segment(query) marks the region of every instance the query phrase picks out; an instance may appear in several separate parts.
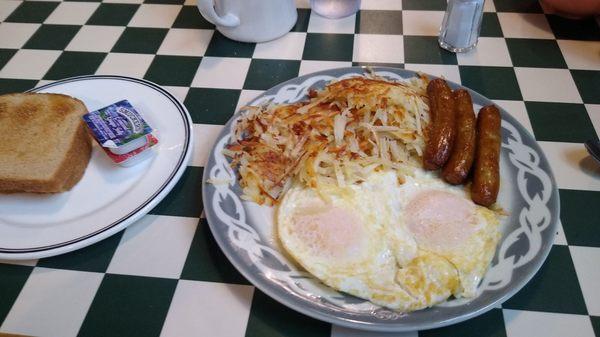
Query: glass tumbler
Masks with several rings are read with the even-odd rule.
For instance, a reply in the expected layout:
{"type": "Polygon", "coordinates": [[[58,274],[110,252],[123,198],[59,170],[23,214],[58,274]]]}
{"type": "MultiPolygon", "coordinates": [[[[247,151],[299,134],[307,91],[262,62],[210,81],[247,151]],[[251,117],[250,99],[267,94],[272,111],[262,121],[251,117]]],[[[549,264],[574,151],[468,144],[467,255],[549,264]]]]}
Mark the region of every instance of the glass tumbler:
{"type": "Polygon", "coordinates": [[[449,0],[441,28],[438,41],[441,47],[452,52],[465,52],[473,49],[476,45],[480,32],[483,10],[484,0],[449,0]]]}
{"type": "Polygon", "coordinates": [[[360,7],[361,0],[311,0],[310,2],[312,10],[318,14],[325,17],[333,19],[342,18],[353,14],[357,12],[360,7]]]}

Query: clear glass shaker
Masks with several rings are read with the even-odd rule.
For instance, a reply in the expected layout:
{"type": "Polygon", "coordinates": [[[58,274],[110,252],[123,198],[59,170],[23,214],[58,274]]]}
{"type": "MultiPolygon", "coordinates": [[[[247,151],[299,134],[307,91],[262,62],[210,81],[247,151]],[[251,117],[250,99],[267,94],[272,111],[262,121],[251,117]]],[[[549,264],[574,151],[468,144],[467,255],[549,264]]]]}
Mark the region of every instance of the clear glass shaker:
{"type": "Polygon", "coordinates": [[[449,0],[447,8],[440,31],[438,42],[441,47],[452,52],[465,52],[473,49],[476,45],[480,32],[483,10],[484,0],[449,0]]]}

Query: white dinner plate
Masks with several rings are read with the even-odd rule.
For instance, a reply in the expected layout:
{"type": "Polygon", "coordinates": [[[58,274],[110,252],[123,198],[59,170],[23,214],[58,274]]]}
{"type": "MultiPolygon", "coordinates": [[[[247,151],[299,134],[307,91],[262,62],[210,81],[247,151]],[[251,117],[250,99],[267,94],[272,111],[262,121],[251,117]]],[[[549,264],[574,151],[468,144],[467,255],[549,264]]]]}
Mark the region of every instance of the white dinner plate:
{"type": "Polygon", "coordinates": [[[144,80],[120,76],[80,76],[59,81],[30,90],[34,92],[66,94],[82,100],[90,112],[127,98],[155,130],[159,143],[154,150],[156,156],[131,167],[121,167],[114,164],[95,142],[90,161],[83,177],[70,191],[57,194],[34,194],[30,193],[0,194],[0,259],[28,259],[46,257],[61,254],[87,246],[106,238],[122,230],[147,213],[167,195],[180,178],[190,157],[192,142],[192,121],[185,107],[172,95],[158,85],[144,80]]]}

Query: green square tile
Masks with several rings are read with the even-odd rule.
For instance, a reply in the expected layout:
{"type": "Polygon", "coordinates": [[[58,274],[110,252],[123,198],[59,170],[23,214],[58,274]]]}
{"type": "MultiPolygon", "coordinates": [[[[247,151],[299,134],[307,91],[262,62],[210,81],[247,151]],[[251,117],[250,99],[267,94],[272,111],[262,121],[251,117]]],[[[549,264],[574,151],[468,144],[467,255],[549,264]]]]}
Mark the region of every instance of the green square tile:
{"type": "Polygon", "coordinates": [[[278,336],[293,337],[302,337],[306,336],[317,337],[329,337],[331,333],[331,324],[322,322],[301,314],[286,307],[272,299],[257,289],[256,289],[253,296],[251,309],[246,330],[245,337],[274,337],[278,336]]]}
{"type": "Polygon", "coordinates": [[[503,33],[499,21],[498,17],[496,13],[484,12],[482,17],[482,21],[480,33],[480,36],[485,37],[503,37],[503,33]]]}
{"type": "Polygon", "coordinates": [[[291,31],[296,32],[307,32],[310,16],[311,11],[310,9],[298,8],[297,11],[298,16],[297,19],[296,23],[292,29],[291,30],[291,31]]]}
{"type": "Polygon", "coordinates": [[[465,66],[460,65],[459,69],[462,85],[474,90],[490,99],[517,100],[522,100],[521,92],[515,75],[514,68],[510,67],[499,67],[465,66]]]}
{"type": "Polygon", "coordinates": [[[600,192],[594,191],[570,190],[560,189],[561,220],[567,242],[571,245],[596,247],[600,249],[600,231],[598,227],[600,223],[600,213],[597,208],[600,204],[600,192]]]}
{"type": "Polygon", "coordinates": [[[549,24],[557,39],[583,40],[596,41],[600,41],[600,28],[592,16],[586,19],[582,19],[574,20],[554,15],[546,15],[549,24]]]}
{"type": "Polygon", "coordinates": [[[160,85],[173,86],[189,86],[192,82],[202,58],[200,57],[176,56],[157,55],[154,58],[144,77],[144,78],[160,85]]]}
{"type": "Polygon", "coordinates": [[[600,317],[594,316],[590,316],[590,317],[595,335],[598,337],[600,337],[600,317]]]}
{"type": "Polygon", "coordinates": [[[201,192],[202,182],[203,168],[199,167],[188,166],[184,172],[181,178],[171,191],[154,209],[148,213],[152,214],[191,217],[200,217],[203,208],[201,192]]]}
{"type": "Polygon", "coordinates": [[[16,49],[0,49],[0,71],[4,66],[12,57],[17,51],[16,49]]]}
{"type": "Polygon", "coordinates": [[[106,53],[84,52],[78,52],[68,51],[62,53],[45,75],[43,79],[50,80],[57,80],[69,77],[84,75],[94,74],[107,54],[106,53]]]}
{"type": "Polygon", "coordinates": [[[208,22],[200,13],[196,5],[192,6],[183,6],[173,24],[173,28],[184,28],[207,29],[214,29],[215,27],[212,23],[208,22]]]}
{"type": "Polygon", "coordinates": [[[10,22],[37,23],[42,23],[54,10],[59,4],[58,2],[51,2],[41,1],[37,2],[29,1],[24,1],[11,13],[5,21],[10,22]]]}
{"type": "Polygon", "coordinates": [[[234,113],[238,102],[241,90],[222,89],[202,88],[191,88],[186,97],[184,103],[190,113],[194,123],[211,124],[224,125],[234,113]]]}
{"type": "Polygon", "coordinates": [[[33,267],[27,266],[4,264],[0,264],[0,319],[0,326],[6,317],[33,269],[33,267]]]}
{"type": "Polygon", "coordinates": [[[23,48],[34,49],[64,50],[65,48],[80,29],[82,26],[74,25],[49,25],[43,24],[26,43],[23,48]]]}
{"type": "Polygon", "coordinates": [[[330,34],[308,33],[306,39],[302,60],[315,60],[338,61],[352,61],[354,35],[350,34],[330,34]]]}
{"type": "Polygon", "coordinates": [[[372,10],[362,10],[357,13],[355,28],[355,33],[370,34],[377,34],[402,35],[402,11],[372,10]]]}
{"type": "Polygon", "coordinates": [[[492,309],[491,311],[461,323],[456,324],[442,328],[422,331],[419,332],[419,337],[448,337],[446,336],[475,337],[483,336],[490,337],[506,337],[506,332],[502,310],[500,309],[492,309]]]}
{"type": "Polygon", "coordinates": [[[554,68],[568,68],[556,40],[540,39],[507,38],[506,41],[511,58],[513,66],[518,67],[531,67],[554,68]]]}
{"type": "Polygon", "coordinates": [[[457,64],[456,54],[448,51],[439,47],[438,41],[437,37],[427,36],[404,36],[404,53],[405,63],[430,64],[457,64]]]}
{"type": "Polygon", "coordinates": [[[596,133],[589,116],[583,104],[563,103],[531,102],[525,102],[529,118],[531,122],[535,137],[539,141],[549,141],[562,142],[583,143],[586,139],[596,139],[596,133]]]}
{"type": "Polygon", "coordinates": [[[37,266],[42,267],[58,269],[64,269],[80,271],[96,272],[105,273],[114,253],[121,239],[122,231],[104,240],[89,246],[66,254],[42,259],[38,261],[37,266]]]}
{"type": "Polygon", "coordinates": [[[188,253],[187,258],[182,271],[181,279],[222,283],[239,284],[250,284],[235,268],[229,261],[218,246],[211,232],[206,219],[200,219],[200,223],[197,229],[188,253]]]}
{"type": "Polygon", "coordinates": [[[402,10],[428,10],[445,11],[447,7],[447,0],[426,0],[428,1],[420,0],[402,0],[402,10]]]}
{"type": "Polygon", "coordinates": [[[507,301],[503,303],[502,307],[506,309],[511,309],[535,311],[564,313],[571,314],[587,314],[586,306],[581,291],[571,257],[568,246],[558,245],[554,245],[549,255],[544,264],[531,281],[515,295],[507,301]]]}
{"type": "Polygon", "coordinates": [[[579,91],[581,97],[584,103],[591,104],[600,104],[600,71],[576,70],[571,70],[571,74],[574,80],[579,91]]]}
{"type": "Polygon", "coordinates": [[[155,54],[159,48],[169,29],[151,28],[143,28],[127,27],[118,40],[112,50],[112,52],[133,53],[138,53],[155,54]]]}
{"type": "Polygon", "coordinates": [[[30,89],[36,86],[38,82],[37,80],[10,79],[9,79],[0,79],[0,94],[13,93],[22,92],[30,89]]]}
{"type": "Polygon", "coordinates": [[[96,10],[88,20],[86,24],[89,25],[103,25],[126,26],[134,15],[140,5],[136,4],[125,4],[103,3],[96,10]]]}
{"type": "Polygon", "coordinates": [[[266,90],[280,83],[298,76],[300,64],[300,61],[292,60],[280,60],[258,59],[253,59],[251,62],[244,85],[244,89],[261,90],[266,90]]]}
{"type": "Polygon", "coordinates": [[[102,281],[79,332],[79,336],[159,336],[178,280],[134,276],[107,274],[102,281]]]}
{"type": "Polygon", "coordinates": [[[252,57],[256,44],[254,43],[248,43],[235,41],[228,38],[224,36],[219,32],[215,31],[213,35],[205,53],[206,56],[227,57],[243,57],[248,58],[252,57]]]}
{"type": "Polygon", "coordinates": [[[497,12],[507,12],[530,13],[541,13],[543,12],[538,0],[493,0],[497,12]]]}

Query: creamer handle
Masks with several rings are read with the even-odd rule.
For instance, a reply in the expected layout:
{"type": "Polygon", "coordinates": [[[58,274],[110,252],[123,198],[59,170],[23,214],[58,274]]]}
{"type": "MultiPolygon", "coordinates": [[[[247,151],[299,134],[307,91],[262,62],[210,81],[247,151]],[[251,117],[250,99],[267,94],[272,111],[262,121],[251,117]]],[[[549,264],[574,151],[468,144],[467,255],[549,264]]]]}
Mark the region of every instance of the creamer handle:
{"type": "Polygon", "coordinates": [[[198,8],[203,17],[210,22],[218,26],[235,27],[239,25],[240,21],[238,17],[230,13],[228,13],[222,17],[217,14],[214,8],[214,0],[198,0],[197,3],[198,8]]]}

